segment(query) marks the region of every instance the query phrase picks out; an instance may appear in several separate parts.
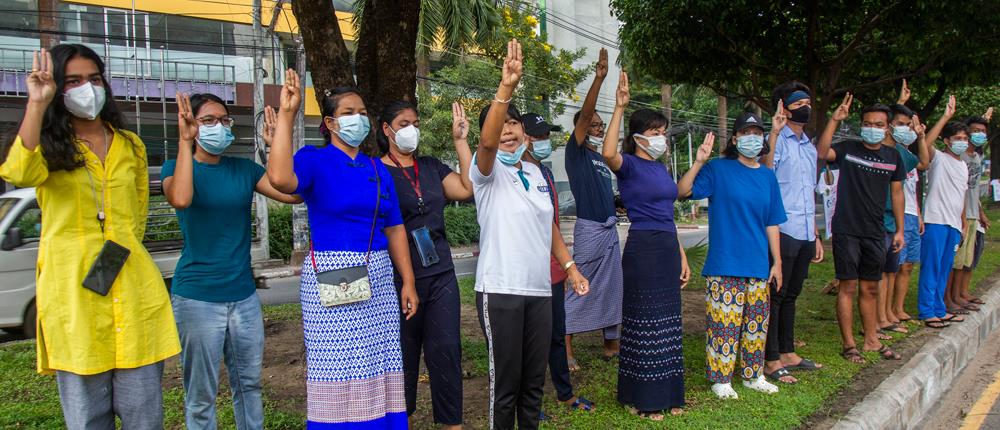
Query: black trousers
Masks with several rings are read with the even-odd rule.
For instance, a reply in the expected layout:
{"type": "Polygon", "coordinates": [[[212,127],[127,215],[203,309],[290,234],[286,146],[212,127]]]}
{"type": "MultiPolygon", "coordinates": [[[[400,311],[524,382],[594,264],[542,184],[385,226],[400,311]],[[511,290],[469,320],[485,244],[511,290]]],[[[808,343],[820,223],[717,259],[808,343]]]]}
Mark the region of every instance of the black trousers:
{"type": "Polygon", "coordinates": [[[513,429],[516,423],[519,430],[533,430],[538,428],[546,365],[551,341],[552,319],[551,298],[503,294],[477,293],[477,308],[487,344],[490,373],[490,386],[489,390],[490,404],[489,417],[492,429],[499,430],[513,429]]]}
{"type": "Polygon", "coordinates": [[[463,389],[463,376],[461,364],[460,321],[460,298],[458,284],[454,270],[440,274],[415,280],[415,285],[419,300],[418,312],[409,320],[401,317],[402,333],[402,347],[404,374],[404,388],[407,414],[411,415],[416,409],[416,397],[420,366],[421,349],[429,376],[434,422],[443,425],[462,425],[463,389]]]}
{"type": "Polygon", "coordinates": [[[772,284],[770,293],[771,297],[769,327],[765,350],[765,361],[776,361],[780,359],[780,354],[795,352],[794,343],[794,327],[796,308],[796,301],[802,290],[804,282],[807,277],[810,261],[815,255],[815,242],[796,239],[783,233],[780,236],[780,252],[782,260],[782,267],[783,285],[780,291],[775,290],[772,284]]]}
{"type": "Polygon", "coordinates": [[[552,329],[549,356],[549,370],[553,385],[557,393],[557,399],[562,402],[568,401],[574,397],[568,365],[565,341],[566,328],[565,323],[565,282],[560,282],[552,285],[552,329]]]}

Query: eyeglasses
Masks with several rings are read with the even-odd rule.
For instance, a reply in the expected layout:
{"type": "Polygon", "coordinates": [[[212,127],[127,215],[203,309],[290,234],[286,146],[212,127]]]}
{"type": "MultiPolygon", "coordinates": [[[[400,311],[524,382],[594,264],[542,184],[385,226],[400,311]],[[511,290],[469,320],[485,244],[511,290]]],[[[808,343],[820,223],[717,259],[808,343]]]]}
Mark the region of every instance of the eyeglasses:
{"type": "Polygon", "coordinates": [[[221,123],[224,127],[231,128],[235,121],[232,117],[227,116],[220,118],[210,116],[207,116],[196,119],[202,125],[211,127],[221,123]]]}

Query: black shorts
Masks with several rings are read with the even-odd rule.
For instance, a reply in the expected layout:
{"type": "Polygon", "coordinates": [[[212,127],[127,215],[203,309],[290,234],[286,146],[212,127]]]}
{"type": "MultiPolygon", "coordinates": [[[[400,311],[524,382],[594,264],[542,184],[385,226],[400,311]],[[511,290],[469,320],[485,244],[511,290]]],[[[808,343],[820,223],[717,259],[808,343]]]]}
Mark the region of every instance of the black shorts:
{"type": "Polygon", "coordinates": [[[832,238],[833,251],[834,255],[835,275],[838,280],[853,280],[858,279],[870,281],[879,281],[882,277],[882,271],[886,254],[884,238],[871,238],[842,234],[834,234],[832,238]]]}
{"type": "Polygon", "coordinates": [[[885,245],[885,259],[882,271],[885,273],[898,273],[900,266],[899,252],[893,251],[893,243],[894,233],[887,232],[885,236],[884,247],[885,245]]]}

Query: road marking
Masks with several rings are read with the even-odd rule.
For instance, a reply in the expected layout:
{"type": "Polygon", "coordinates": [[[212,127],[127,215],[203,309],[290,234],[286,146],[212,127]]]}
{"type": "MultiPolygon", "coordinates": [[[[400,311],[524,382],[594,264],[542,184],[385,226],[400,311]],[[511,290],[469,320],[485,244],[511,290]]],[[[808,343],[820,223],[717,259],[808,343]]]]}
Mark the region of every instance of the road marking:
{"type": "Polygon", "coordinates": [[[977,430],[981,428],[991,409],[1000,395],[1000,370],[994,376],[994,381],[987,387],[973,406],[967,415],[960,430],[977,430]]]}

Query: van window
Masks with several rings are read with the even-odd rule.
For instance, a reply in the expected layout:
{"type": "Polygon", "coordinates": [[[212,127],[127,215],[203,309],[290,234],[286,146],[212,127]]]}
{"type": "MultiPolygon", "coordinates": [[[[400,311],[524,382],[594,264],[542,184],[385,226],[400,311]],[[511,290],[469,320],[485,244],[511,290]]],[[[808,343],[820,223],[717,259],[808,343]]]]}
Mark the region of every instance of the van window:
{"type": "Polygon", "coordinates": [[[22,213],[14,224],[14,226],[19,228],[21,231],[23,239],[26,242],[38,241],[41,233],[41,211],[38,207],[36,202],[22,212],[22,213]]]}

